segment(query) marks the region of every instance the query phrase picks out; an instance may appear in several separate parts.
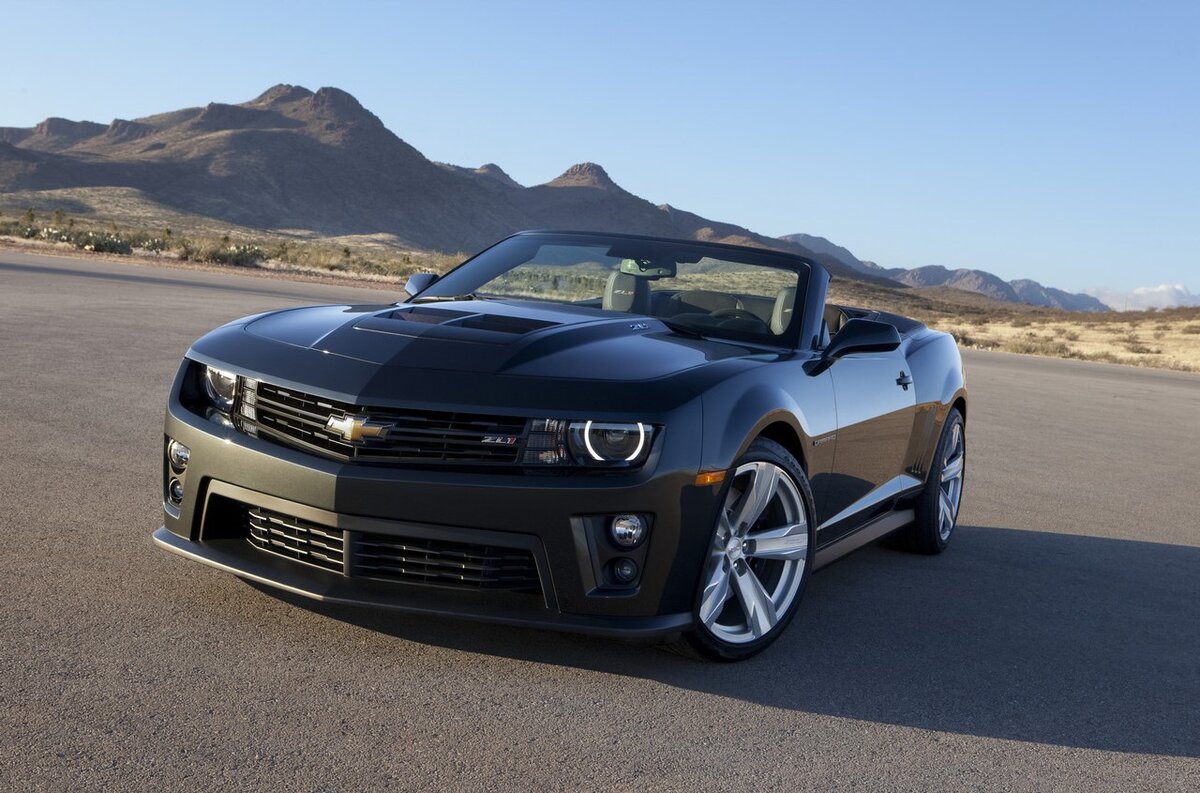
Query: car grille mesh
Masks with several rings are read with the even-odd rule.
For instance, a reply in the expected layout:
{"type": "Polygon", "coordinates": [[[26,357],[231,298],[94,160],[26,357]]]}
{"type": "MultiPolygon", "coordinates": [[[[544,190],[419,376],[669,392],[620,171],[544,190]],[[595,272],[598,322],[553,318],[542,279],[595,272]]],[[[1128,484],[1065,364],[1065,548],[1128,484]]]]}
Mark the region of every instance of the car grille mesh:
{"type": "Polygon", "coordinates": [[[346,555],[350,557],[349,576],[409,583],[433,584],[475,589],[540,590],[540,580],[532,553],[525,549],[341,530],[297,518],[257,506],[242,505],[248,541],[258,549],[341,574],[347,574],[346,555]]]}
{"type": "Polygon", "coordinates": [[[353,572],[363,577],[406,580],[424,583],[447,584],[483,588],[512,589],[536,589],[539,581],[532,554],[526,550],[422,539],[403,538],[374,534],[361,534],[353,559],[353,572]]]}
{"type": "Polygon", "coordinates": [[[341,573],[344,568],[344,532],[306,522],[272,511],[256,507],[246,507],[246,519],[249,541],[257,548],[325,569],[341,573]]]}
{"type": "Polygon", "coordinates": [[[470,464],[515,465],[520,457],[526,426],[525,418],[451,412],[363,407],[324,398],[246,378],[242,384],[238,414],[241,430],[255,435],[343,461],[439,464],[470,464]],[[343,431],[329,428],[329,420],[351,422],[356,418],[370,431],[362,437],[347,438],[343,431]]]}

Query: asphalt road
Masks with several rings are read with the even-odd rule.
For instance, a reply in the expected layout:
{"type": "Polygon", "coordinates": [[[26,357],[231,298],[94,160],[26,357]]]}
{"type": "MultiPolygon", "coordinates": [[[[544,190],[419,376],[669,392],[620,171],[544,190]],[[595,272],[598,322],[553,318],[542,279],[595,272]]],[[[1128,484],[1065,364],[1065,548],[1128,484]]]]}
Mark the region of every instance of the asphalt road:
{"type": "Polygon", "coordinates": [[[0,251],[0,739],[0,790],[149,790],[604,789],[1196,789],[1200,774],[1200,376],[985,353],[968,355],[970,461],[962,521],[953,547],[935,559],[872,546],[815,575],[798,618],[775,648],[741,665],[710,665],[645,647],[594,639],[326,607],[287,600],[152,547],[149,533],[160,525],[159,454],[163,402],[180,357],[195,336],[236,316],[292,304],[378,298],[368,290],[0,251]]]}

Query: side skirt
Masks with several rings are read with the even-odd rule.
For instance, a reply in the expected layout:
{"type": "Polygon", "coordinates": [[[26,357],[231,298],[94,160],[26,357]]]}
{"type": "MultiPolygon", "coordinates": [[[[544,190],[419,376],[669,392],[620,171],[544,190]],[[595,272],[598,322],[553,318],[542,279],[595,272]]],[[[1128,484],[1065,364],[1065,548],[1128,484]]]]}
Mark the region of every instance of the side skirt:
{"type": "Polygon", "coordinates": [[[852,533],[832,543],[817,550],[813,564],[813,570],[821,568],[854,551],[868,544],[912,523],[915,519],[915,509],[904,509],[879,516],[852,533]]]}

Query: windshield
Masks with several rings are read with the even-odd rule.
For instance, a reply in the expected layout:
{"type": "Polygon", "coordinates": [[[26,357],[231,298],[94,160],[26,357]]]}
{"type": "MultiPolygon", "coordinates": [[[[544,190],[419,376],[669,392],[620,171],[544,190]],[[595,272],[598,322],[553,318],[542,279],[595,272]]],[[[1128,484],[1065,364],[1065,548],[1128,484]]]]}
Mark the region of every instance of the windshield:
{"type": "Polygon", "coordinates": [[[792,342],[797,334],[796,301],[807,273],[803,262],[766,251],[728,249],[706,244],[585,235],[536,234],[511,237],[460,266],[414,298],[414,302],[454,299],[493,299],[546,301],[605,312],[618,312],[658,318],[679,332],[777,345],[792,342]]]}

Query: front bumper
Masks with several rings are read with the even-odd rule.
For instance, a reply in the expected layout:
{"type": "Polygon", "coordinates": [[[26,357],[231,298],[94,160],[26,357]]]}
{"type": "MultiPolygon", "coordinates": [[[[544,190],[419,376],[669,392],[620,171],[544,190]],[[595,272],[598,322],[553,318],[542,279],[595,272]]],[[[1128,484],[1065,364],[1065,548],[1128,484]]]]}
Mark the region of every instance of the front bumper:
{"type": "Polygon", "coordinates": [[[170,508],[153,541],[168,551],[254,581],[318,600],[569,631],[652,640],[669,637],[692,627],[699,580],[719,501],[719,487],[694,487],[698,449],[664,446],[645,470],[620,476],[535,476],[453,472],[344,464],[221,427],[185,409],[174,396],[166,413],[165,434],[191,448],[184,499],[177,509],[170,508]],[[383,581],[320,569],[258,549],[229,526],[216,525],[220,511],[209,509],[213,499],[230,499],[331,526],[388,535],[527,548],[536,561],[542,594],[466,590],[447,586],[383,581]],[[626,512],[652,515],[651,535],[637,553],[642,573],[635,587],[615,588],[603,582],[594,529],[596,517],[626,512]]]}
{"type": "Polygon", "coordinates": [[[694,620],[691,612],[645,617],[633,617],[569,614],[546,608],[530,609],[529,604],[517,601],[524,596],[492,592],[485,598],[473,593],[440,588],[432,594],[427,587],[351,579],[300,565],[283,558],[255,551],[247,543],[228,540],[216,543],[196,543],[181,538],[163,526],[153,533],[154,542],[165,550],[243,578],[322,602],[393,609],[406,612],[597,635],[654,641],[668,638],[690,628],[694,620]]]}

